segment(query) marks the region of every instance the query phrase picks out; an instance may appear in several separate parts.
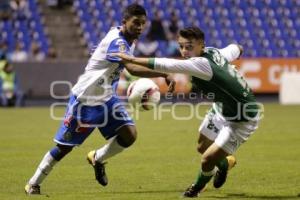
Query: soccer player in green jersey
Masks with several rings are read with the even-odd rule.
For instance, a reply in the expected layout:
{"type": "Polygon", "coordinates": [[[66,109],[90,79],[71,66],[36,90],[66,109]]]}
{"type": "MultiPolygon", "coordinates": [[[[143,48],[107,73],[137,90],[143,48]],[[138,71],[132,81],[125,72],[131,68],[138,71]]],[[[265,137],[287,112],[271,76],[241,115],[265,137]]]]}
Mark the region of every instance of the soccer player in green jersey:
{"type": "Polygon", "coordinates": [[[219,188],[225,183],[228,170],[234,166],[236,162],[233,154],[241,144],[245,142],[249,137],[258,127],[259,115],[259,107],[251,90],[244,79],[230,62],[239,58],[242,53],[242,46],[235,44],[231,44],[222,49],[212,48],[205,47],[204,34],[198,27],[190,27],[180,30],[178,40],[181,55],[185,58],[184,60],[164,58],[139,58],[130,56],[123,53],[118,53],[114,55],[121,58],[124,64],[136,64],[136,67],[143,66],[162,72],[183,73],[192,76],[192,83],[194,88],[203,94],[214,93],[214,102],[212,107],[205,117],[200,126],[199,131],[198,150],[202,155],[201,166],[201,170],[196,180],[184,193],[184,197],[197,197],[200,191],[202,191],[214,175],[214,187],[219,188]]]}

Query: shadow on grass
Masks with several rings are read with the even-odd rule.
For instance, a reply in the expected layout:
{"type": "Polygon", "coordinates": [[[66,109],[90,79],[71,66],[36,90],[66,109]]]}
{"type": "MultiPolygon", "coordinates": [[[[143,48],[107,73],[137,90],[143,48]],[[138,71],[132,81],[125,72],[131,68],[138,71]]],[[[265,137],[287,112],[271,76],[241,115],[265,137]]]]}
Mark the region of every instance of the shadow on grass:
{"type": "MultiPolygon", "coordinates": [[[[226,193],[228,194],[224,194],[224,196],[210,195],[206,195],[202,197],[205,199],[249,199],[268,200],[277,200],[296,199],[300,199],[300,193],[298,196],[286,195],[288,196],[270,195],[257,195],[242,193],[226,193]]],[[[102,193],[119,194],[156,194],[177,193],[181,194],[184,192],[181,190],[142,190],[138,191],[116,191],[104,192],[102,193]]],[[[198,196],[201,198],[201,195],[198,196]]]]}
{"type": "Polygon", "coordinates": [[[242,199],[250,199],[267,200],[271,199],[270,200],[274,199],[278,200],[293,199],[300,199],[300,193],[298,196],[286,195],[288,196],[270,195],[257,195],[241,193],[228,193],[224,195],[226,196],[214,196],[216,195],[209,196],[205,196],[205,198],[223,199],[233,199],[237,198],[242,199]]]}
{"type": "Polygon", "coordinates": [[[107,193],[122,194],[155,194],[170,193],[181,193],[184,191],[180,190],[142,190],[138,191],[121,191],[105,192],[101,192],[103,193],[107,193]]]}

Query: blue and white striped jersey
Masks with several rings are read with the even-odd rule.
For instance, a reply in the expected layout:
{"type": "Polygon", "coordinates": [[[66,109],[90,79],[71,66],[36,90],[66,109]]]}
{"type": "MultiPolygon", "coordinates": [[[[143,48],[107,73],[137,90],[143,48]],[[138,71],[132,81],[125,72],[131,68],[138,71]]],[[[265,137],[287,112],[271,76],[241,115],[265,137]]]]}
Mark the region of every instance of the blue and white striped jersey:
{"type": "Polygon", "coordinates": [[[110,53],[121,52],[133,55],[135,44],[130,45],[124,38],[121,31],[121,27],[113,27],[106,35],[98,45],[96,49],[93,53],[89,60],[84,73],[79,78],[77,82],[72,89],[72,92],[82,104],[91,106],[98,105],[102,104],[109,100],[112,96],[116,95],[116,91],[118,84],[120,74],[125,67],[120,63],[120,59],[116,57],[112,57],[109,55],[110,53]]]}

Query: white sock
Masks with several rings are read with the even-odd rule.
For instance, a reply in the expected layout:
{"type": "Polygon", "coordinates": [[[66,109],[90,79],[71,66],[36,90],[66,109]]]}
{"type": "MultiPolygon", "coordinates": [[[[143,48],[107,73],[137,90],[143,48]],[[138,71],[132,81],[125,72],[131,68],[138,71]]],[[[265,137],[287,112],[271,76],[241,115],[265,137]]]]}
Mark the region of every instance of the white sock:
{"type": "Polygon", "coordinates": [[[50,172],[51,171],[53,167],[58,161],[55,160],[50,153],[51,152],[47,152],[45,156],[44,156],[37,169],[35,173],[29,181],[28,183],[31,185],[38,185],[42,183],[42,182],[50,172]]]}
{"type": "Polygon", "coordinates": [[[96,151],[95,160],[101,162],[102,162],[107,159],[123,151],[125,148],[119,145],[117,141],[116,137],[114,137],[110,139],[108,143],[101,148],[97,150],[96,151]]]}

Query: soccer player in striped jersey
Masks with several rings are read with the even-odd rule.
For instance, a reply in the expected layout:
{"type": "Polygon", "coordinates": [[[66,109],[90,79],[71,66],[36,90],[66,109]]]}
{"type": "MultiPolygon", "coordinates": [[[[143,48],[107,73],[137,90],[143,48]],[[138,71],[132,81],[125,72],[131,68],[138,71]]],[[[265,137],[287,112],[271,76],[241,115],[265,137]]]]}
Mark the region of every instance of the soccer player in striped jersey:
{"type": "Polygon", "coordinates": [[[242,46],[235,44],[231,44],[222,49],[205,47],[204,38],[204,34],[198,27],[191,27],[180,30],[178,38],[179,47],[182,57],[187,58],[183,60],[164,58],[138,58],[122,53],[112,54],[122,58],[124,65],[132,63],[162,72],[181,73],[192,76],[193,89],[206,95],[213,94],[214,98],[214,102],[212,107],[199,127],[199,137],[197,150],[202,154],[201,169],[196,181],[184,192],[184,197],[197,197],[200,191],[202,191],[214,175],[214,187],[219,188],[225,183],[228,170],[234,166],[236,162],[235,157],[231,155],[236,151],[241,144],[245,142],[258,127],[259,115],[259,106],[256,101],[253,93],[244,79],[235,68],[236,67],[230,63],[239,58],[242,53],[242,46]]]}
{"type": "Polygon", "coordinates": [[[101,148],[88,153],[87,159],[94,169],[96,178],[99,183],[104,186],[108,184],[104,166],[104,161],[113,156],[120,153],[128,147],[132,145],[136,139],[137,132],[134,123],[116,93],[119,77],[124,67],[133,75],[144,77],[164,77],[167,83],[171,86],[175,83],[167,74],[131,65],[124,66],[117,57],[110,56],[109,54],[115,52],[123,52],[132,55],[136,40],[145,28],[146,18],[146,12],[144,8],[136,3],[128,6],[123,14],[122,26],[112,28],[98,45],[88,62],[84,74],[79,77],[78,82],[74,85],[65,116],[65,118],[60,127],[54,139],[57,145],[50,150],[43,158],[35,172],[26,185],[24,190],[28,194],[40,194],[40,185],[46,177],[51,171],[54,165],[58,162],[73,149],[73,147],[82,144],[85,140],[96,127],[109,142],[101,148]]]}

